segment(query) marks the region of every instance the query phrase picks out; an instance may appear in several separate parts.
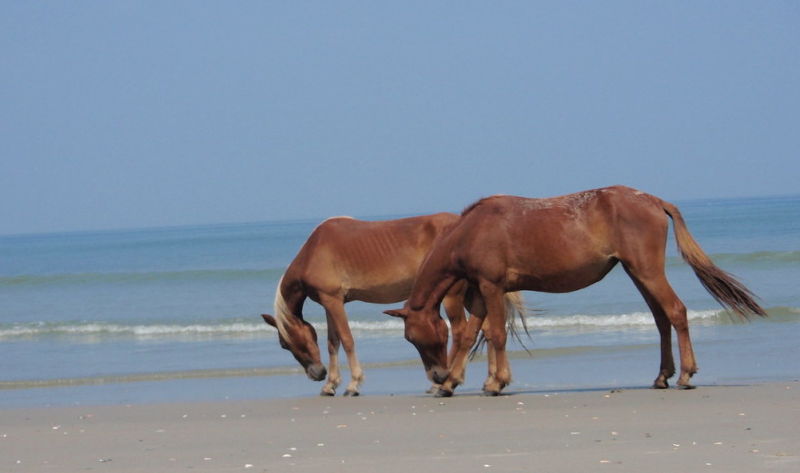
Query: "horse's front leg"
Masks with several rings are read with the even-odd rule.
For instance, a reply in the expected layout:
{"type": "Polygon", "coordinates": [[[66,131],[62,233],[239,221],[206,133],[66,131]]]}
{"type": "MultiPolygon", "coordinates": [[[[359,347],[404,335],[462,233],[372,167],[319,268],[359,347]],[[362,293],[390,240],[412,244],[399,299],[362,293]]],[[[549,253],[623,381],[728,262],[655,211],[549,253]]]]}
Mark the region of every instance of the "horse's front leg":
{"type": "MultiPolygon", "coordinates": [[[[487,317],[486,306],[482,297],[477,290],[468,288],[465,293],[464,300],[464,304],[469,312],[471,313],[471,317],[478,317],[483,319],[481,330],[483,331],[487,347],[487,377],[484,383],[484,391],[487,385],[494,383],[496,372],[496,360],[495,351],[490,340],[486,338],[489,325],[489,321],[487,317]]],[[[452,369],[452,365],[448,368],[452,369]]]]}
{"type": "Polygon", "coordinates": [[[328,330],[328,342],[329,364],[327,383],[323,387],[320,394],[324,396],[334,396],[337,388],[341,380],[338,361],[338,354],[340,343],[340,339],[335,326],[332,322],[330,313],[326,309],[326,314],[328,330]]]}
{"type": "Polygon", "coordinates": [[[464,376],[469,350],[476,342],[478,333],[483,322],[483,318],[473,315],[468,320],[462,338],[453,341],[456,346],[455,353],[450,362],[450,372],[448,377],[440,387],[436,394],[437,397],[447,397],[452,396],[454,389],[464,381],[464,376]]]}
{"type": "Polygon", "coordinates": [[[511,381],[511,373],[506,352],[507,335],[505,321],[505,304],[503,290],[487,283],[480,286],[486,305],[488,327],[484,325],[484,333],[487,339],[489,355],[489,366],[490,374],[483,388],[486,395],[497,396],[511,381]],[[492,377],[492,368],[494,364],[494,372],[492,377]]]}
{"type": "Polygon", "coordinates": [[[359,396],[359,388],[364,379],[364,375],[355,351],[355,345],[346,314],[343,301],[337,298],[326,298],[321,301],[326,310],[329,326],[334,326],[342,346],[347,357],[351,374],[351,380],[344,394],[346,396],[359,396]]]}
{"type": "MultiPolygon", "coordinates": [[[[463,295],[464,293],[463,286],[456,291],[452,290],[445,297],[442,304],[444,308],[450,324],[452,339],[451,347],[448,353],[448,371],[453,371],[453,363],[460,341],[464,336],[465,331],[467,327],[467,320],[464,308],[463,295]]],[[[430,393],[436,393],[441,385],[434,383],[428,391],[430,393]]]]}

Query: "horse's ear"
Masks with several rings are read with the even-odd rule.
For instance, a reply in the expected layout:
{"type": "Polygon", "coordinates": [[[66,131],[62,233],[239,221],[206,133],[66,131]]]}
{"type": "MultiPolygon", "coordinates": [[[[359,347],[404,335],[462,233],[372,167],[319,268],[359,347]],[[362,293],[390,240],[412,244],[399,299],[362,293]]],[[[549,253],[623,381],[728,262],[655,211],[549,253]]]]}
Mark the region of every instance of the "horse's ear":
{"type": "Polygon", "coordinates": [[[407,309],[399,309],[395,310],[387,310],[383,312],[386,314],[395,317],[403,318],[404,319],[408,316],[408,312],[407,309]]]}
{"type": "Polygon", "coordinates": [[[277,328],[277,324],[276,321],[273,316],[272,316],[268,314],[262,314],[262,317],[267,324],[273,327],[277,328]]]}

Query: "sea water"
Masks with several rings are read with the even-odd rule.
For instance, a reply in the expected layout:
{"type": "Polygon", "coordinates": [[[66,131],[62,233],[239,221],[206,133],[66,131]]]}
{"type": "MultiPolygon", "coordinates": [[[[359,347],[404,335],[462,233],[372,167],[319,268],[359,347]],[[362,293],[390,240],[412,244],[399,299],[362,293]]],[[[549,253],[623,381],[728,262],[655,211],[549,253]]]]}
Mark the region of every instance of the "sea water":
{"type": "MultiPolygon", "coordinates": [[[[275,330],[265,324],[259,314],[270,313],[278,280],[319,220],[49,234],[0,236],[0,407],[232,399],[317,395],[322,384],[308,380],[289,352],[280,349],[275,330]]],[[[673,238],[668,243],[667,278],[689,310],[691,332],[700,372],[693,378],[697,384],[738,383],[800,378],[800,294],[800,196],[688,201],[678,203],[693,235],[721,268],[735,275],[759,296],[770,317],[743,323],[721,309],[701,286],[688,266],[677,255],[673,238]]],[[[524,293],[529,334],[509,343],[514,381],[508,391],[647,387],[658,373],[659,337],[646,305],[623,270],[617,267],[600,284],[569,294],[524,293]]],[[[361,394],[421,394],[428,386],[415,348],[403,339],[402,322],[381,314],[388,306],[354,302],[346,305],[366,379],[361,394]]],[[[480,357],[470,365],[462,393],[478,392],[485,376],[485,363],[480,357]]],[[[311,301],[305,305],[305,317],[318,329],[325,363],[325,317],[322,309],[311,301]]],[[[346,359],[342,354],[343,378],[347,381],[346,359]]]]}

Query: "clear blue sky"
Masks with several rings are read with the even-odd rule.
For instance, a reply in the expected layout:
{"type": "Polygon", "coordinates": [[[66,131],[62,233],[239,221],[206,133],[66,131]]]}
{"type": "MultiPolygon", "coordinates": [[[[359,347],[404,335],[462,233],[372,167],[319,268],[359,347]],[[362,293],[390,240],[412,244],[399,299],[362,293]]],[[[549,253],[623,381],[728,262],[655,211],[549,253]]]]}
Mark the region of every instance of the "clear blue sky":
{"type": "Polygon", "coordinates": [[[498,193],[545,197],[620,182],[671,199],[797,194],[800,180],[800,4],[792,1],[572,2],[302,2],[114,1],[42,2],[6,1],[0,19],[0,234],[325,217],[335,215],[365,216],[459,210],[478,197],[498,193]]]}

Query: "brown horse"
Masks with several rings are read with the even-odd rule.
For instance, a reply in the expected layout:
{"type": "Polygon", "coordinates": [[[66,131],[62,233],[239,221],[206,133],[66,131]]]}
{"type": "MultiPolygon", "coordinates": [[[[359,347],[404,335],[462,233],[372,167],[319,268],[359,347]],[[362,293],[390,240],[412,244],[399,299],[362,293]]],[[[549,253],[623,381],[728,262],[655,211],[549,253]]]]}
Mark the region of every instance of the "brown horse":
{"type": "MultiPolygon", "coordinates": [[[[363,380],[363,372],[355,352],[354,341],[343,304],[355,300],[381,304],[401,302],[408,297],[417,271],[436,239],[455,225],[460,217],[449,212],[430,215],[385,221],[369,222],[346,217],[335,217],[322,222],[311,234],[279,282],[274,305],[275,317],[267,314],[261,315],[267,323],[277,328],[281,346],[291,352],[312,380],[320,381],[326,377],[326,370],[321,362],[315,329],[303,319],[302,310],[306,297],[324,306],[327,322],[329,365],[328,380],[320,393],[333,396],[341,380],[338,364],[338,351],[341,343],[348,359],[352,378],[344,395],[356,395],[363,380]]],[[[459,339],[466,325],[464,309],[465,283],[461,282],[443,291],[444,306],[451,325],[454,340],[459,339]]],[[[522,314],[522,303],[520,294],[509,294],[507,300],[509,318],[516,312],[522,314]]],[[[434,373],[432,366],[425,364],[429,379],[445,377],[447,372],[434,373]]],[[[489,345],[489,379],[494,375],[494,353],[489,345]]],[[[438,337],[447,343],[448,331],[445,325],[438,337]]],[[[447,359],[446,347],[440,359],[447,359]]]]}
{"type": "Polygon", "coordinates": [[[502,295],[508,291],[530,290],[559,293],[576,291],[599,281],[620,261],[652,311],[661,338],[661,364],[654,388],[665,388],[675,369],[671,348],[671,327],[675,328],[680,349],[681,369],[678,386],[690,388],[690,379],[697,369],[690,338],[685,307],[668,283],[665,273],[665,252],[669,215],[672,219],[679,251],[709,293],[724,307],[744,317],[750,314],[766,315],[747,288],[713,264],[690,234],[677,207],[656,197],[627,187],[616,186],[547,199],[532,199],[510,196],[494,196],[480,200],[466,209],[456,226],[435,245],[418,275],[412,292],[403,309],[385,312],[403,318],[409,340],[416,345],[427,365],[434,367],[434,373],[441,373],[448,361],[439,354],[445,340],[440,336],[443,322],[433,309],[455,281],[466,279],[483,303],[486,312],[476,311],[468,323],[463,337],[454,341],[458,346],[450,362],[452,369],[447,378],[436,378],[442,385],[437,395],[450,396],[456,386],[463,382],[463,366],[467,352],[476,339],[481,315],[490,318],[489,330],[484,331],[496,350],[496,372],[493,383],[483,386],[487,394],[496,395],[511,381],[505,350],[506,334],[490,321],[502,316],[502,295]]]}

